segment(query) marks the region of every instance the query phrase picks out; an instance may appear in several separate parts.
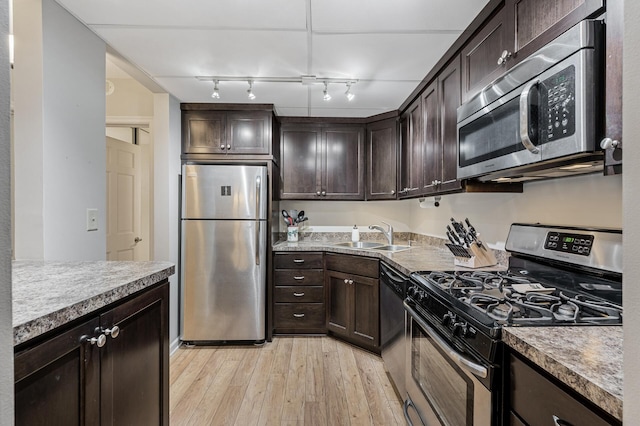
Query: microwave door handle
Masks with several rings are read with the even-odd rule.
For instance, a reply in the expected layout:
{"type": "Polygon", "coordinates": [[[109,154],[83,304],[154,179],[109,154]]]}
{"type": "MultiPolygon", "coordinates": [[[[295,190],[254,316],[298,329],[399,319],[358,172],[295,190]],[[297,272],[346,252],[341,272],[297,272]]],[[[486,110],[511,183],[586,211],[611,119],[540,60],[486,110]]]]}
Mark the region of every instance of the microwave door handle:
{"type": "Polygon", "coordinates": [[[461,367],[481,378],[486,378],[488,375],[488,370],[484,366],[472,361],[461,355],[453,348],[441,338],[439,336],[436,331],[420,318],[418,313],[410,306],[408,305],[406,299],[403,304],[407,312],[429,336],[449,357],[461,367]]]}
{"type": "Polygon", "coordinates": [[[524,147],[533,154],[539,154],[539,149],[532,141],[529,136],[529,129],[530,109],[529,96],[532,88],[538,84],[539,80],[534,80],[528,83],[527,83],[520,95],[519,109],[520,113],[520,132],[521,142],[524,147]]]}

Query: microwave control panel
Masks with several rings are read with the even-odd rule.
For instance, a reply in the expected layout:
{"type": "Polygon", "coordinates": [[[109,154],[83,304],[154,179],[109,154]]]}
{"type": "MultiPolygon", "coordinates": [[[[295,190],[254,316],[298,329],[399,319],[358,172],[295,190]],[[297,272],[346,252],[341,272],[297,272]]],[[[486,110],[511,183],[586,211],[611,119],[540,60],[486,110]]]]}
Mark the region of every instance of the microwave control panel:
{"type": "Polygon", "coordinates": [[[594,239],[594,235],[590,235],[556,232],[547,232],[544,248],[550,250],[569,253],[586,256],[590,254],[594,239]]]}
{"type": "Polygon", "coordinates": [[[566,68],[546,79],[541,84],[541,105],[543,112],[540,118],[542,122],[541,129],[546,136],[545,142],[552,141],[573,135],[575,132],[575,68],[573,65],[566,68]]]}

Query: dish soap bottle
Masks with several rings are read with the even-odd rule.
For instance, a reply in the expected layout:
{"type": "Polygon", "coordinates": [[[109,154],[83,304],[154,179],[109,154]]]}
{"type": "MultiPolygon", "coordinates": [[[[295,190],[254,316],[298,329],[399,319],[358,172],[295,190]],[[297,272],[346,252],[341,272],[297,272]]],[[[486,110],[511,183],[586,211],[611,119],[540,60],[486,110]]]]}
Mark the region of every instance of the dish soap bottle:
{"type": "Polygon", "coordinates": [[[360,239],[359,230],[356,224],[353,228],[352,231],[352,236],[351,238],[352,242],[358,242],[360,239]]]}

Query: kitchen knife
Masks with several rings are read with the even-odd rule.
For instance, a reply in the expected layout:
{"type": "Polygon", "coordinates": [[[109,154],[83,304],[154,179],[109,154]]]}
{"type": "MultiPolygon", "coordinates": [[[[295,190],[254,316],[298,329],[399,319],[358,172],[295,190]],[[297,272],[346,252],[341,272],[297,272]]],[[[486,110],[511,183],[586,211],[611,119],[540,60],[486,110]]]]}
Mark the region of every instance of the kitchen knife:
{"type": "Polygon", "coordinates": [[[464,244],[459,236],[451,227],[452,226],[447,225],[447,229],[451,236],[455,237],[456,241],[454,241],[454,244],[459,245],[464,245],[464,244]]]}
{"type": "Polygon", "coordinates": [[[446,234],[448,238],[451,242],[451,243],[455,245],[459,245],[454,239],[450,232],[448,231],[446,231],[446,234]]]}
{"type": "Polygon", "coordinates": [[[470,238],[471,236],[472,241],[476,243],[479,247],[482,247],[482,243],[478,238],[478,234],[476,230],[471,224],[468,218],[465,218],[465,221],[468,227],[470,238]]]}
{"type": "Polygon", "coordinates": [[[470,240],[464,227],[465,226],[461,224],[463,223],[458,222],[453,218],[451,218],[452,225],[456,232],[459,237],[468,248],[470,245],[470,240]]]}

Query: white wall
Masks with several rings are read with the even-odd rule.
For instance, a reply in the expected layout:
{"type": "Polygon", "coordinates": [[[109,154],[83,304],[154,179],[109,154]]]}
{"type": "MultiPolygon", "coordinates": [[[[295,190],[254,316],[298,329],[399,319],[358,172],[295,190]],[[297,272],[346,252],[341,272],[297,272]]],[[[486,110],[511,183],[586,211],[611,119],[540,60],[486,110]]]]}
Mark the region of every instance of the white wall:
{"type": "Polygon", "coordinates": [[[52,0],[15,2],[16,62],[14,74],[15,122],[15,257],[19,259],[30,258],[50,260],[98,260],[106,257],[105,211],[106,207],[106,179],[105,172],[106,150],[104,133],[105,119],[105,43],[52,0]],[[86,208],[98,208],[98,231],[86,232],[86,208]]]}
{"type": "Polygon", "coordinates": [[[640,45],[640,1],[625,1],[624,45],[623,106],[624,174],[623,178],[624,188],[624,275],[623,279],[624,293],[623,305],[625,313],[624,338],[624,392],[623,421],[627,425],[637,424],[640,417],[640,405],[635,401],[640,394],[640,334],[640,310],[634,309],[640,305],[640,262],[638,258],[637,242],[640,238],[640,223],[637,216],[640,211],[640,193],[637,186],[640,181],[640,146],[636,140],[640,132],[640,123],[637,112],[640,108],[640,50],[636,47],[640,45]]]}
{"type": "Polygon", "coordinates": [[[173,349],[178,343],[179,331],[179,292],[177,271],[179,242],[178,237],[179,215],[179,195],[178,178],[180,171],[181,114],[179,101],[167,94],[154,94],[154,101],[154,195],[154,259],[170,261],[176,265],[176,273],[170,279],[170,341],[173,349]]]}
{"type": "MultiPolygon", "coordinates": [[[[13,391],[13,337],[12,322],[11,283],[11,205],[10,187],[11,183],[10,174],[10,125],[9,121],[10,113],[10,82],[8,44],[4,42],[0,44],[0,425],[13,425],[14,408],[13,391]]],[[[7,40],[9,32],[9,2],[0,2],[0,40],[7,40]]]]}
{"type": "MultiPolygon", "coordinates": [[[[418,199],[398,201],[350,202],[326,201],[281,201],[282,209],[305,210],[310,226],[341,226],[346,228],[356,223],[363,232],[363,226],[384,221],[393,225],[395,231],[408,231],[445,238],[446,227],[451,217],[461,220],[468,217],[487,243],[500,245],[506,239],[510,224],[516,222],[538,222],[552,224],[622,228],[622,176],[588,175],[577,177],[527,183],[523,193],[478,193],[443,195],[438,208],[420,208],[418,199]]],[[[433,203],[434,198],[426,198],[427,203],[433,203]]],[[[285,224],[281,221],[281,230],[285,230],[285,224]]]]}
{"type": "Polygon", "coordinates": [[[154,102],[152,93],[145,87],[133,79],[115,78],[108,79],[113,82],[115,86],[115,91],[106,97],[106,116],[122,116],[137,117],[148,117],[153,116],[154,110],[154,102]]]}

